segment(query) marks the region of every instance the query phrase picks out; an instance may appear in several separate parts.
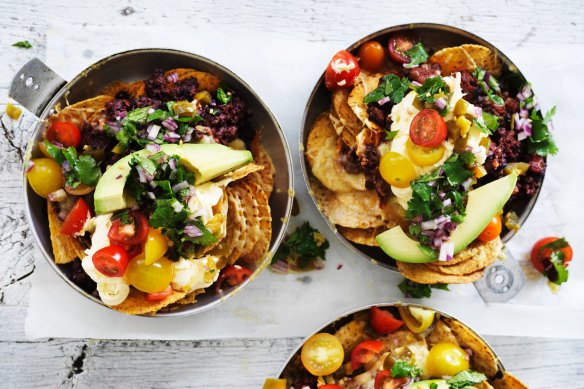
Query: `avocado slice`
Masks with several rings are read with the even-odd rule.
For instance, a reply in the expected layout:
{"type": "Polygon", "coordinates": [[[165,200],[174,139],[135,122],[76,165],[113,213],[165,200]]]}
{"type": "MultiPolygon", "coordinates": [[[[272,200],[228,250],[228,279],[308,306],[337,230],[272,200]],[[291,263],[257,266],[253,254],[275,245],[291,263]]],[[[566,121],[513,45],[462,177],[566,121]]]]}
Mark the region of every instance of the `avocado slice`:
{"type": "MultiPolygon", "coordinates": [[[[494,216],[501,210],[510,197],[516,185],[517,175],[513,173],[474,190],[469,192],[465,220],[455,230],[451,235],[450,242],[454,243],[454,250],[455,254],[466,248],[472,241],[476,239],[489,223],[494,216]]],[[[430,255],[419,248],[419,242],[412,239],[404,232],[400,226],[397,226],[376,236],[376,240],[383,251],[388,255],[398,261],[413,263],[431,262],[437,260],[437,254],[430,255]]]]}
{"type": "Polygon", "coordinates": [[[447,384],[446,380],[442,379],[435,379],[433,380],[428,380],[415,382],[409,385],[406,389],[430,389],[432,384],[436,384],[435,388],[438,389],[449,389],[449,385],[447,384]]]}
{"type": "MultiPolygon", "coordinates": [[[[201,184],[245,165],[253,160],[251,152],[247,150],[235,150],[220,144],[166,144],[161,146],[161,151],[169,155],[179,155],[181,164],[195,174],[195,184],[201,184]]],[[[131,170],[129,163],[133,155],[147,156],[155,154],[147,150],[141,150],[124,157],[108,168],[99,181],[94,191],[94,206],[97,214],[103,214],[130,207],[134,200],[124,193],[124,187],[128,176],[131,170]]]]}

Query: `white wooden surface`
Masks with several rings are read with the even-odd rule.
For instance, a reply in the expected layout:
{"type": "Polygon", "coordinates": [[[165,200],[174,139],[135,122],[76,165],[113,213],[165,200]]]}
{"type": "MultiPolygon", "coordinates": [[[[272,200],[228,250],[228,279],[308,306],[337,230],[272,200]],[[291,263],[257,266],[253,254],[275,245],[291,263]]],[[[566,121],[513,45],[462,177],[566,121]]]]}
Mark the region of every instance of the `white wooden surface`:
{"type": "MultiPolygon", "coordinates": [[[[207,28],[209,32],[227,25],[270,32],[284,32],[311,41],[332,41],[344,44],[383,27],[415,21],[436,22],[450,24],[469,30],[489,40],[505,52],[523,46],[535,47],[563,43],[584,43],[584,1],[505,1],[496,5],[489,1],[424,1],[420,0],[363,2],[359,0],[233,1],[174,1],[170,2],[111,0],[90,3],[71,0],[1,0],[0,5],[0,109],[2,113],[11,78],[23,63],[33,57],[45,58],[46,32],[49,24],[139,26],[193,24],[207,28]],[[34,46],[29,50],[13,48],[10,44],[27,38],[34,46]]],[[[222,341],[125,341],[50,339],[29,342],[24,336],[23,327],[30,287],[29,277],[34,270],[31,246],[33,241],[24,217],[21,199],[21,163],[31,118],[24,118],[20,126],[0,125],[0,387],[14,388],[77,387],[156,387],[249,388],[260,387],[264,377],[275,374],[290,353],[302,340],[297,338],[266,340],[242,339],[222,341]]],[[[508,369],[534,388],[584,388],[584,341],[531,338],[489,337],[508,369]]]]}

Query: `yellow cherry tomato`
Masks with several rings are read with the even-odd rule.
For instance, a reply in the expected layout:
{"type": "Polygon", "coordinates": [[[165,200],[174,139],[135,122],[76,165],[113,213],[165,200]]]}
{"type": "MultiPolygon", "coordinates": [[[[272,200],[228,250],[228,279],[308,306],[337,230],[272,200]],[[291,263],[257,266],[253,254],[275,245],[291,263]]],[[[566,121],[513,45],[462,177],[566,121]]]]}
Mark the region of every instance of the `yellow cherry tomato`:
{"type": "Polygon", "coordinates": [[[315,376],[325,376],[333,373],[341,367],[344,359],[344,350],[340,341],[333,335],[326,333],[318,333],[307,340],[303,346],[301,352],[301,360],[303,365],[309,372],[315,376]]]}
{"type": "Polygon", "coordinates": [[[287,380],[285,379],[267,378],[265,381],[262,389],[287,389],[287,380]]]}
{"type": "Polygon", "coordinates": [[[42,153],[42,154],[48,158],[49,158],[53,159],[51,155],[48,152],[45,145],[44,140],[42,140],[38,142],[37,145],[39,149],[42,153]]]}
{"type": "Polygon", "coordinates": [[[445,149],[443,145],[436,147],[426,147],[415,145],[409,137],[406,143],[406,148],[411,159],[412,159],[413,163],[419,166],[429,166],[433,165],[438,162],[444,157],[445,149]]]}
{"type": "Polygon", "coordinates": [[[166,252],[168,248],[168,241],[166,237],[157,229],[150,227],[148,233],[144,248],[144,261],[147,266],[155,262],[163,256],[166,252]]]}
{"type": "Polygon", "coordinates": [[[30,161],[34,164],[32,168],[27,174],[28,181],[33,190],[41,197],[47,198],[49,194],[54,192],[62,188],[62,182],[61,167],[57,162],[52,159],[46,158],[37,158],[30,161]]]}
{"type": "Polygon", "coordinates": [[[465,351],[456,344],[444,342],[434,345],[430,350],[426,360],[427,372],[432,377],[436,377],[453,376],[462,371],[469,369],[469,357],[465,351]]]}
{"type": "Polygon", "coordinates": [[[409,186],[411,181],[417,177],[413,164],[404,156],[396,152],[388,152],[382,156],[379,167],[380,173],[383,179],[391,185],[400,188],[404,188],[409,186]]]}
{"type": "Polygon", "coordinates": [[[164,291],[171,283],[173,276],[173,271],[172,262],[164,257],[149,265],[146,264],[144,259],[141,255],[131,260],[125,274],[126,274],[131,285],[142,292],[149,293],[155,293],[164,291]]]}
{"type": "Polygon", "coordinates": [[[422,333],[432,325],[435,317],[435,312],[431,310],[417,307],[403,307],[399,306],[398,309],[400,313],[401,318],[410,330],[415,333],[422,333]]]}

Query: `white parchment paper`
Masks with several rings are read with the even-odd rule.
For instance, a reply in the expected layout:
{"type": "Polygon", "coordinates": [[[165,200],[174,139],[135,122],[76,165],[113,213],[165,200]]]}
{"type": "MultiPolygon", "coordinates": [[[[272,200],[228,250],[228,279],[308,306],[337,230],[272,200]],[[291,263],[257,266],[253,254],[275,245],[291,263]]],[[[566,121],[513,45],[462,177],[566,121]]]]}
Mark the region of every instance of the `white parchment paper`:
{"type": "MultiPolygon", "coordinates": [[[[270,107],[284,128],[293,154],[296,192],[302,212],[292,223],[292,229],[300,220],[308,220],[325,234],[331,243],[325,270],[298,275],[277,275],[266,270],[246,289],[215,309],[190,317],[158,319],[123,315],[89,301],[71,289],[49,266],[38,252],[25,330],[29,338],[52,337],[138,339],[199,339],[249,337],[282,337],[305,336],[323,323],[348,310],[365,304],[405,300],[396,286],[402,279],[399,274],[373,265],[355,256],[330,232],[311,201],[300,173],[298,142],[302,115],[309,93],[332,55],[341,48],[338,44],[299,41],[273,33],[254,32],[202,31],[187,28],[161,29],[146,26],[139,28],[88,27],[81,30],[64,27],[52,27],[47,36],[47,64],[65,79],[70,79],[87,66],[103,57],[116,52],[141,47],[163,47],[187,50],[215,60],[231,69],[249,83],[270,107]]],[[[544,110],[557,104],[558,112],[554,122],[556,130],[555,137],[561,150],[558,156],[549,159],[549,166],[540,200],[523,228],[508,246],[510,253],[524,264],[528,282],[519,295],[509,303],[485,305],[472,285],[452,286],[452,292],[434,291],[432,299],[415,300],[455,315],[484,335],[584,337],[584,266],[581,255],[584,251],[584,236],[582,232],[584,181],[584,137],[581,121],[581,96],[584,86],[580,73],[584,66],[584,46],[561,46],[550,49],[522,49],[507,53],[532,83],[544,110]],[[553,293],[541,277],[526,265],[526,257],[535,240],[548,235],[566,236],[574,247],[575,257],[570,269],[570,281],[553,293]]],[[[358,37],[348,37],[346,45],[358,37]]]]}

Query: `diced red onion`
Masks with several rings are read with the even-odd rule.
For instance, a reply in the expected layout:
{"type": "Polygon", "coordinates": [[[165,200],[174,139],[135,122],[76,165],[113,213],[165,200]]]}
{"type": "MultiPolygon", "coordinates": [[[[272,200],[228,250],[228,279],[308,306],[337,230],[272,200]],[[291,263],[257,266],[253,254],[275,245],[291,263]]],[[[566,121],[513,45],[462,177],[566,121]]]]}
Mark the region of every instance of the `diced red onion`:
{"type": "Polygon", "coordinates": [[[519,93],[518,92],[517,98],[521,101],[523,101],[532,96],[532,91],[530,85],[525,85],[519,93]]]}
{"type": "Polygon", "coordinates": [[[52,143],[56,146],[60,148],[64,148],[64,145],[61,143],[56,141],[52,141],[52,143]]]}
{"type": "Polygon", "coordinates": [[[153,153],[156,153],[160,151],[160,145],[159,145],[155,143],[150,143],[145,146],[145,147],[147,150],[153,153]]]}
{"type": "Polygon", "coordinates": [[[466,192],[469,189],[472,184],[472,178],[470,178],[466,180],[461,184],[462,186],[465,190],[466,192]]]}
{"type": "Polygon", "coordinates": [[[523,108],[521,110],[520,108],[519,116],[523,118],[528,118],[529,114],[529,111],[527,109],[523,108]]]}
{"type": "Polygon", "coordinates": [[[203,234],[200,229],[195,226],[191,225],[187,225],[186,227],[185,225],[184,231],[186,235],[192,238],[194,238],[202,236],[203,234]]]}
{"type": "Polygon", "coordinates": [[[182,204],[178,201],[174,201],[172,204],[172,206],[175,212],[181,212],[184,208],[183,204],[182,204]]]}
{"type": "Polygon", "coordinates": [[[422,230],[434,230],[437,228],[437,224],[435,220],[428,220],[430,221],[425,221],[420,224],[422,230]]]}
{"type": "Polygon", "coordinates": [[[447,207],[451,205],[452,204],[452,200],[450,198],[446,198],[448,199],[445,199],[442,203],[444,207],[447,207]]]}
{"type": "Polygon", "coordinates": [[[174,158],[170,158],[168,162],[169,165],[172,171],[176,170],[176,160],[174,158]]]}
{"type": "Polygon", "coordinates": [[[483,80],[487,83],[488,83],[491,76],[490,72],[488,71],[486,71],[484,75],[483,80]]]}
{"type": "Polygon", "coordinates": [[[58,219],[65,220],[67,218],[68,214],[67,210],[63,209],[59,212],[58,217],[60,218],[58,219]]]}
{"type": "Polygon", "coordinates": [[[528,138],[529,137],[526,133],[525,131],[520,131],[522,132],[518,132],[517,137],[518,141],[522,141],[528,138]]]}
{"type": "Polygon", "coordinates": [[[183,138],[183,141],[186,142],[190,142],[192,139],[192,135],[194,131],[194,128],[190,127],[189,126],[183,138]]]}
{"type": "Polygon", "coordinates": [[[28,173],[33,169],[35,165],[33,161],[31,160],[29,160],[27,164],[27,166],[25,172],[28,173]]]}
{"type": "Polygon", "coordinates": [[[178,183],[173,186],[172,187],[173,192],[179,192],[180,190],[188,188],[189,185],[187,181],[183,181],[179,183],[178,183]]]}
{"type": "Polygon", "coordinates": [[[179,79],[178,78],[178,74],[175,72],[174,72],[167,76],[167,81],[177,83],[179,79]]]}
{"type": "Polygon", "coordinates": [[[156,139],[161,128],[159,125],[154,124],[150,124],[147,128],[147,139],[153,141],[156,139]]]}
{"type": "Polygon", "coordinates": [[[147,112],[149,115],[155,112],[155,109],[151,107],[147,110],[147,112]]]}
{"type": "Polygon", "coordinates": [[[429,181],[427,184],[428,186],[433,187],[436,185],[436,181],[429,181]]]}
{"type": "Polygon", "coordinates": [[[442,201],[445,198],[446,194],[445,192],[441,191],[438,194],[439,197],[442,201]]]}
{"type": "Polygon", "coordinates": [[[277,262],[272,265],[271,264],[271,268],[274,272],[284,274],[288,273],[289,270],[287,262],[286,262],[282,260],[278,260],[277,262]]]}
{"type": "Polygon", "coordinates": [[[446,101],[443,97],[439,97],[435,102],[436,107],[441,110],[443,110],[446,106],[446,101]]]}
{"type": "Polygon", "coordinates": [[[111,133],[116,134],[121,130],[121,127],[119,123],[117,122],[109,122],[108,125],[110,129],[111,133]]]}
{"type": "Polygon", "coordinates": [[[421,87],[422,85],[420,82],[416,81],[412,81],[411,84],[417,87],[421,87]]]}
{"type": "Polygon", "coordinates": [[[181,136],[178,134],[174,132],[168,132],[164,134],[163,140],[167,142],[174,143],[178,142],[179,139],[180,141],[181,136]]]}
{"type": "Polygon", "coordinates": [[[475,110],[474,114],[476,118],[482,118],[482,108],[480,107],[476,107],[475,110]]]}
{"type": "Polygon", "coordinates": [[[170,117],[161,122],[162,126],[163,126],[169,130],[171,131],[175,131],[178,127],[177,123],[175,122],[173,118],[170,117]]]}
{"type": "Polygon", "coordinates": [[[127,112],[125,111],[121,111],[119,115],[120,119],[124,119],[127,115],[127,112]]]}
{"type": "Polygon", "coordinates": [[[381,106],[389,102],[390,100],[389,96],[385,96],[385,97],[378,101],[378,104],[381,106]]]}
{"type": "Polygon", "coordinates": [[[433,243],[433,248],[438,249],[440,248],[443,243],[442,239],[440,238],[434,238],[433,243]]]}
{"type": "Polygon", "coordinates": [[[146,183],[152,180],[151,178],[149,181],[147,172],[140,166],[138,165],[135,166],[137,172],[139,176],[139,181],[142,183],[146,183]]]}
{"type": "Polygon", "coordinates": [[[59,189],[59,190],[53,192],[48,195],[48,199],[53,202],[61,202],[67,199],[67,194],[63,189],[59,189]]]}
{"type": "Polygon", "coordinates": [[[441,261],[447,261],[452,260],[454,253],[454,244],[450,242],[445,242],[440,246],[440,250],[438,260],[441,261]]]}
{"type": "Polygon", "coordinates": [[[316,258],[313,262],[313,265],[315,269],[322,269],[326,266],[325,265],[324,261],[320,258],[316,258]]]}
{"type": "Polygon", "coordinates": [[[150,181],[149,184],[153,189],[157,187],[157,183],[154,181],[150,181]]]}
{"type": "Polygon", "coordinates": [[[69,172],[71,171],[71,167],[69,162],[70,161],[67,160],[63,161],[62,166],[62,167],[65,172],[69,172]]]}
{"type": "Polygon", "coordinates": [[[149,191],[146,192],[146,193],[148,197],[152,200],[156,200],[156,197],[154,193],[149,191]]]}

